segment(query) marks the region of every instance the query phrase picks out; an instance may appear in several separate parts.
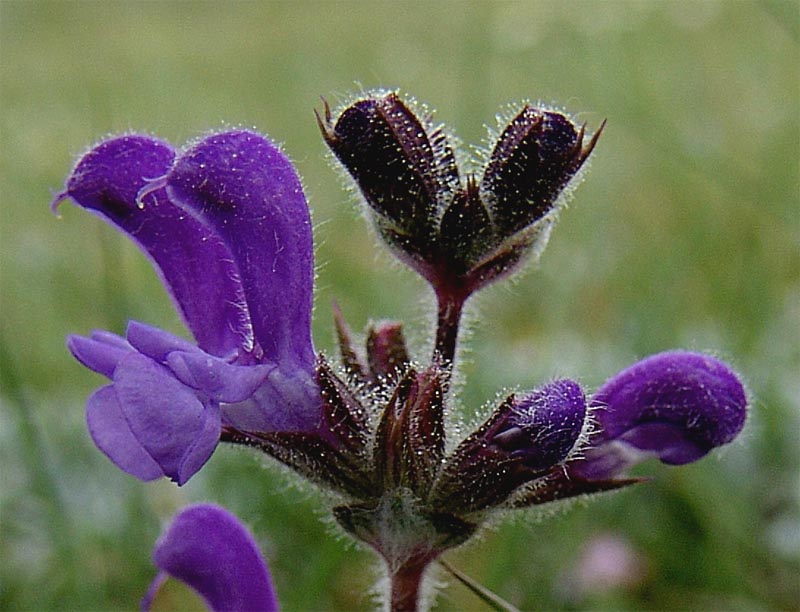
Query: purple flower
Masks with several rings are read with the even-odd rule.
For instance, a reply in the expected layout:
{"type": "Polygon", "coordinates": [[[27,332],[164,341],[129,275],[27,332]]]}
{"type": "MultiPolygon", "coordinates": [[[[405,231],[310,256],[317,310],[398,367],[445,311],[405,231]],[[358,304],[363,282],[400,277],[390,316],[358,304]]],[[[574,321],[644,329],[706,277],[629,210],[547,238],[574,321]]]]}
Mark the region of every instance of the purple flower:
{"type": "Polygon", "coordinates": [[[178,154],[166,143],[143,135],[118,136],[96,146],[80,159],[53,205],[68,197],[123,230],[152,260],[198,346],[147,325],[131,322],[124,338],[101,330],[87,337],[71,336],[67,347],[83,365],[109,378],[113,383],[96,391],[87,402],[87,423],[96,445],[121,469],[145,481],[165,475],[183,485],[211,456],[223,432],[317,431],[321,425],[320,398],[314,374],[316,359],[310,332],[313,274],[313,251],[309,213],[298,176],[288,159],[264,137],[246,130],[211,134],[178,154]]]}
{"type": "Polygon", "coordinates": [[[253,537],[234,515],[221,507],[208,504],[199,504],[184,508],[174,518],[156,544],[153,555],[154,563],[160,570],[141,603],[142,610],[149,610],[160,586],[170,576],[185,583],[199,593],[213,612],[228,611],[274,612],[278,610],[278,604],[267,565],[253,537]]]}
{"type": "Polygon", "coordinates": [[[435,503],[465,512],[479,511],[502,503],[523,506],[624,486],[637,480],[623,478],[628,468],[653,456],[668,464],[685,464],[699,459],[714,448],[732,441],[744,426],[747,398],[740,380],[725,364],[707,355],[677,351],[654,355],[627,368],[606,382],[587,406],[583,393],[575,381],[559,380],[530,393],[509,397],[480,428],[464,440],[448,459],[434,489],[435,503]]]}
{"type": "Polygon", "coordinates": [[[515,500],[517,506],[546,503],[554,500],[626,486],[641,480],[625,477],[629,468],[650,458],[657,458],[666,464],[677,465],[696,461],[714,449],[732,441],[743,428],[747,410],[747,396],[741,381],[727,365],[710,356],[686,351],[672,351],[654,355],[632,365],[611,378],[596,393],[589,406],[588,437],[578,444],[564,463],[515,500]]]}
{"type": "Polygon", "coordinates": [[[610,379],[596,393],[592,402],[599,429],[591,436],[585,456],[571,466],[574,474],[592,480],[615,477],[623,473],[631,466],[645,459],[656,457],[666,464],[678,465],[696,461],[715,448],[733,440],[743,427],[746,415],[747,398],[743,385],[727,365],[710,356],[682,351],[659,353],[636,363],[610,379]]]}
{"type": "MultiPolygon", "coordinates": [[[[457,444],[449,445],[447,426],[462,306],[471,293],[508,273],[543,246],[560,206],[560,195],[594,149],[600,130],[584,145],[584,132],[563,115],[525,105],[500,134],[479,180],[471,176],[463,184],[444,133],[419,120],[394,93],[361,100],[345,110],[334,124],[328,107],[321,125],[325,139],[360,186],[382,237],[435,287],[438,305],[433,356],[427,365],[412,360],[400,324],[380,321],[368,330],[364,353],[355,347],[343,315],[334,309],[342,369],[315,353],[311,337],[313,250],[309,214],[299,179],[289,160],[266,138],[246,130],[213,134],[176,153],[168,144],[140,134],[113,138],[91,149],[78,163],[53,205],[68,197],[127,233],[152,260],[197,344],[133,321],[123,337],[106,331],[68,338],[68,348],[80,363],[111,380],[87,401],[87,426],[97,446],[122,470],[147,481],[164,475],[182,485],[203,466],[221,440],[258,447],[304,477],[336,493],[335,519],[349,534],[373,547],[385,559],[391,579],[391,609],[415,609],[425,568],[443,552],[468,540],[496,512],[622,487],[639,481],[625,476],[629,467],[651,456],[669,464],[685,464],[734,439],[746,420],[747,393],[729,366],[707,355],[676,351],[652,356],[616,374],[589,401],[578,383],[560,379],[535,390],[508,396],[483,424],[457,444]]],[[[200,506],[181,513],[156,549],[156,564],[163,570],[143,603],[147,607],[165,574],[175,575],[197,589],[213,609],[275,609],[275,601],[266,567],[250,537],[229,513],[212,506],[200,506]]]]}

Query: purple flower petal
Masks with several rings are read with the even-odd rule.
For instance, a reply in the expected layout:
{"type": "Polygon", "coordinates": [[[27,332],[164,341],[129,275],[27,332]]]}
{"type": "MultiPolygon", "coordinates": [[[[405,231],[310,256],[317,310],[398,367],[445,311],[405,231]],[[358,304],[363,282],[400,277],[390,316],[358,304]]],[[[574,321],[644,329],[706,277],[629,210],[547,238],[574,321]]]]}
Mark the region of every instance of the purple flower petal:
{"type": "Polygon", "coordinates": [[[239,131],[218,134],[205,138],[180,156],[165,181],[170,198],[212,227],[223,240],[237,264],[255,336],[267,360],[277,363],[291,362],[309,371],[313,370],[315,359],[310,332],[313,277],[313,250],[309,212],[299,179],[289,160],[270,142],[256,133],[239,131]]]}
{"type": "Polygon", "coordinates": [[[164,474],[180,484],[185,483],[210,457],[217,445],[221,430],[221,419],[218,406],[211,404],[205,405],[193,391],[175,379],[167,368],[138,353],[132,353],[121,361],[114,374],[114,389],[121,410],[134,437],[162,469],[164,474]]]}
{"type": "Polygon", "coordinates": [[[109,332],[95,331],[89,338],[70,334],[67,340],[67,347],[76,359],[87,368],[111,379],[114,371],[120,360],[135,349],[122,338],[109,332]]]}
{"type": "MultiPolygon", "coordinates": [[[[278,611],[278,604],[267,565],[253,537],[234,515],[219,506],[204,504],[187,507],[177,514],[157,543],[154,552],[154,562],[160,570],[182,581],[197,591],[213,611],[269,612],[278,611]]],[[[153,596],[163,580],[163,574],[158,575],[142,603],[143,610],[149,609],[153,596]]]]}
{"type": "Polygon", "coordinates": [[[113,387],[109,385],[99,389],[90,396],[87,402],[87,426],[93,440],[100,450],[116,465],[125,472],[145,481],[153,480],[165,475],[161,468],[145,449],[131,430],[122,411],[113,387]]]}
{"type": "Polygon", "coordinates": [[[174,351],[168,355],[166,363],[180,381],[191,387],[207,394],[216,402],[235,403],[248,399],[264,381],[270,372],[275,369],[275,365],[238,366],[232,365],[196,349],[191,352],[174,351]]]}
{"type": "Polygon", "coordinates": [[[666,464],[683,464],[697,460],[714,448],[731,441],[742,429],[746,415],[747,398],[742,383],[727,365],[710,356],[689,352],[675,351],[654,355],[624,370],[605,383],[595,396],[593,404],[600,429],[591,439],[593,447],[587,451],[585,459],[573,465],[578,474],[594,479],[616,476],[629,466],[648,457],[657,457],[666,464]]]}
{"type": "Polygon", "coordinates": [[[163,190],[150,193],[142,202],[141,208],[137,204],[137,194],[147,182],[166,174],[172,166],[175,153],[169,144],[147,136],[131,135],[111,139],[98,145],[81,158],[67,181],[66,190],[54,198],[54,205],[68,196],[82,206],[98,213],[126,233],[151,257],[173,297],[187,325],[202,348],[212,354],[227,355],[239,347],[252,350],[252,339],[236,270],[229,252],[211,229],[170,202],[163,190]]]}
{"type": "Polygon", "coordinates": [[[125,339],[138,351],[160,363],[164,362],[172,351],[196,351],[197,347],[191,343],[171,333],[149,325],[135,321],[129,321],[125,339]]]}
{"type": "Polygon", "coordinates": [[[245,432],[293,431],[316,432],[329,436],[330,432],[324,430],[325,423],[321,408],[322,404],[319,387],[313,374],[300,369],[288,369],[275,368],[270,372],[262,385],[245,401],[234,404],[223,404],[222,409],[224,423],[245,432]]]}

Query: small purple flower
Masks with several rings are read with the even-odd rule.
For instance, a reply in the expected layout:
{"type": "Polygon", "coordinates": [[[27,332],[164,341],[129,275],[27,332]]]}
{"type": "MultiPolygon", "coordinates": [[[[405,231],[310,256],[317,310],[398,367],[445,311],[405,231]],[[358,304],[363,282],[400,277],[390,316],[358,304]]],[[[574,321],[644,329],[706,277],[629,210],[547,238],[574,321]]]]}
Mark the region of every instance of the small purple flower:
{"type": "Polygon", "coordinates": [[[641,480],[625,477],[629,468],[650,458],[657,458],[667,464],[678,465],[697,461],[715,448],[731,442],[743,428],[747,411],[747,395],[739,378],[726,364],[710,356],[686,351],[672,351],[654,355],[632,365],[611,378],[596,393],[589,406],[590,430],[587,438],[575,446],[575,450],[564,464],[544,477],[535,487],[519,496],[514,503],[519,506],[545,503],[558,499],[623,487],[641,480]]]}
{"type": "Polygon", "coordinates": [[[183,509],[175,516],[156,544],[153,555],[154,563],[160,570],[141,603],[142,610],[148,611],[160,587],[168,577],[176,578],[197,591],[213,612],[277,612],[278,604],[267,565],[253,537],[234,515],[221,507],[208,504],[197,504],[183,509]]]}
{"type": "Polygon", "coordinates": [[[629,485],[637,480],[623,478],[628,468],[653,456],[668,464],[686,464],[733,440],[742,429],[746,415],[747,397],[740,380],[725,364],[707,355],[679,351],[656,354],[627,368],[606,382],[587,406],[579,385],[569,380],[555,381],[531,393],[509,397],[480,428],[462,442],[445,464],[433,492],[438,504],[471,512],[506,503],[523,506],[629,485]]]}
{"type": "Polygon", "coordinates": [[[572,465],[573,472],[581,477],[594,480],[619,476],[631,466],[645,459],[656,457],[666,464],[679,465],[696,461],[715,448],[733,440],[743,427],[746,415],[747,396],[741,382],[725,364],[710,356],[682,351],[659,353],[636,363],[610,379],[595,393],[592,403],[599,428],[591,437],[584,457],[572,465]]]}
{"type": "Polygon", "coordinates": [[[125,231],[152,260],[187,325],[197,340],[198,346],[163,331],[132,321],[124,338],[102,331],[68,338],[68,348],[83,365],[109,378],[113,383],[96,391],[87,402],[87,423],[96,445],[121,469],[145,481],[165,475],[183,485],[211,456],[224,429],[238,432],[315,431],[321,426],[320,397],[314,374],[316,359],[310,332],[313,274],[313,251],[309,213],[298,176],[288,159],[264,137],[245,130],[210,135],[178,154],[165,142],[141,135],[118,136],[96,146],[81,158],[53,205],[68,197],[125,231]]]}

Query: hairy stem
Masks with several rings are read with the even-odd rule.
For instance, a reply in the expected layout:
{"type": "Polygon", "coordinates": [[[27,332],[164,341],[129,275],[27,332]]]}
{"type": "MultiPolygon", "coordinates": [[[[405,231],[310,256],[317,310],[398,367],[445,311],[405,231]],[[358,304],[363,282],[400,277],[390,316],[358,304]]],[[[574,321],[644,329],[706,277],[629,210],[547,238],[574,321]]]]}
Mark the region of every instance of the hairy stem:
{"type": "Polygon", "coordinates": [[[429,559],[422,559],[412,558],[396,570],[391,576],[390,612],[417,612],[419,608],[422,582],[424,573],[430,561],[429,559]]]}
{"type": "Polygon", "coordinates": [[[438,360],[452,368],[454,362],[461,317],[466,298],[460,295],[444,292],[437,292],[438,308],[436,338],[433,357],[434,361],[438,360]]]}

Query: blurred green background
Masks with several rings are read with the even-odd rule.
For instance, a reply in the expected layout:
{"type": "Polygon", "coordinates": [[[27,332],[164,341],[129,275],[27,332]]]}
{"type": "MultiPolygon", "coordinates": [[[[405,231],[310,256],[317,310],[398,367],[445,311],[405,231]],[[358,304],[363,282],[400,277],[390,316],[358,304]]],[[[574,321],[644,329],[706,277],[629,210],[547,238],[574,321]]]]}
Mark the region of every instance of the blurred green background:
{"type": "MultiPolygon", "coordinates": [[[[91,215],[65,204],[58,219],[46,206],[79,153],[108,134],[132,130],[149,132],[178,144],[224,125],[256,127],[284,144],[304,179],[316,228],[318,271],[314,336],[319,350],[333,352],[330,302],[337,299],[354,328],[361,329],[371,317],[402,319],[419,358],[429,353],[432,307],[426,288],[378,247],[328,159],[312,113],[323,95],[335,105],[366,88],[395,87],[429,104],[465,143],[480,143],[503,104],[529,99],[566,109],[593,128],[609,118],[587,177],[566,211],[540,264],[515,282],[492,287],[474,303],[459,409],[470,416],[485,410],[499,389],[530,388],[555,376],[575,377],[592,390],[618,369],[647,354],[677,347],[711,351],[733,363],[748,382],[753,408],[740,440],[698,464],[677,469],[645,464],[654,481],[546,516],[531,513],[494,526],[481,540],[447,556],[452,563],[523,610],[790,610],[800,603],[800,513],[798,509],[800,323],[798,6],[797,2],[380,2],[18,2],[0,1],[0,171],[2,175],[0,414],[0,609],[134,609],[153,574],[149,551],[165,520],[183,503],[207,499],[225,504],[253,526],[269,559],[285,610],[368,610],[375,605],[370,592],[378,575],[371,555],[345,541],[330,525],[321,498],[252,452],[221,447],[205,469],[181,490],[167,482],[144,484],[120,472],[94,448],[83,425],[84,400],[102,380],[75,363],[64,349],[64,335],[103,327],[120,333],[130,317],[185,334],[149,263],[122,237],[91,215]],[[630,580],[615,589],[594,585],[576,569],[587,542],[608,534],[626,544],[637,563],[630,580]]],[[[437,598],[436,610],[483,610],[483,604],[453,581],[437,598]]],[[[199,606],[188,591],[171,583],[158,598],[159,610],[199,606]]]]}

